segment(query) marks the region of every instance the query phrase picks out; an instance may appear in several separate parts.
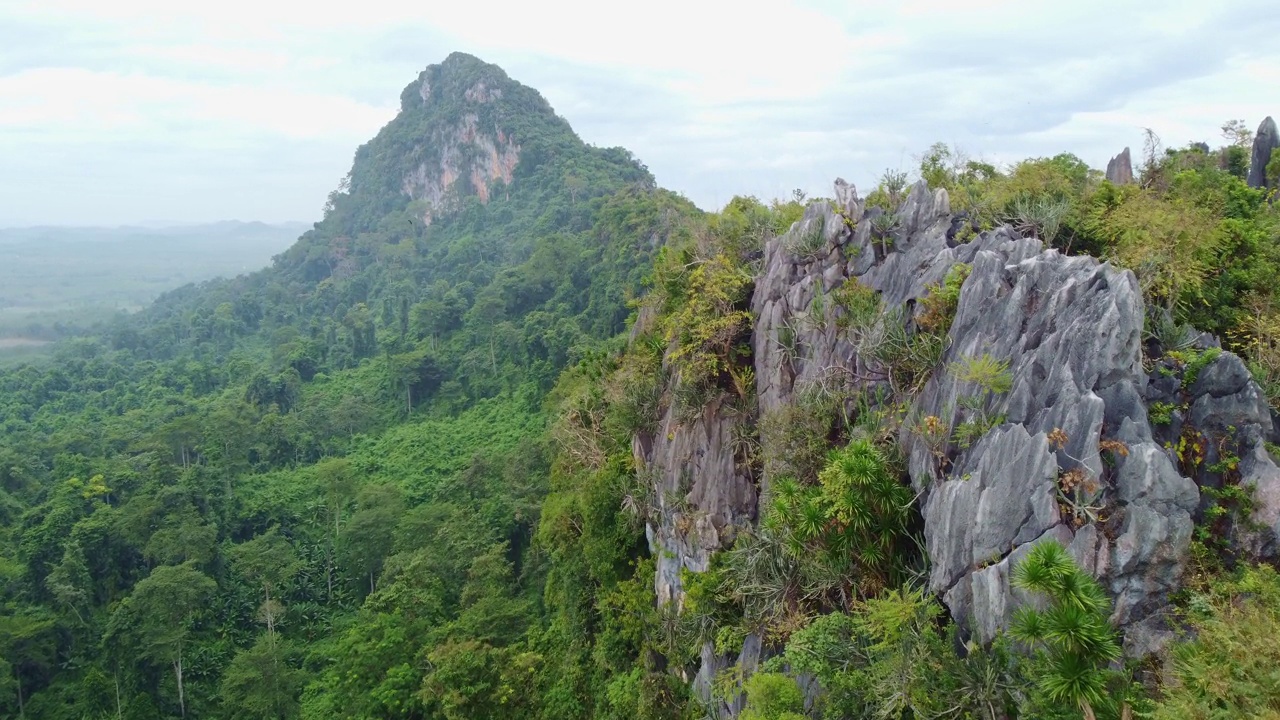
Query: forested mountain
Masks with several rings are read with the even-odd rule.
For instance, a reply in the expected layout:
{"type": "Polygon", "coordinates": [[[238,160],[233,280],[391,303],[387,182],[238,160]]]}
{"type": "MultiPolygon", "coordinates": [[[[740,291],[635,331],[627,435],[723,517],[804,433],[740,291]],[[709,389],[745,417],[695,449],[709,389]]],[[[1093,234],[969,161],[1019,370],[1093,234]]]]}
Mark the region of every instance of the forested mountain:
{"type": "Polygon", "coordinates": [[[0,374],[0,537],[4,618],[0,636],[0,717],[293,716],[301,703],[312,717],[410,715],[447,700],[423,696],[422,679],[406,680],[433,651],[461,662],[491,662],[529,652],[540,627],[544,560],[529,549],[548,478],[543,399],[564,366],[621,332],[652,255],[699,214],[690,202],[656,187],[649,172],[625,150],[587,147],[537,93],[512,81],[498,68],[460,53],[427,70],[404,91],[402,112],[358,152],[348,180],[330,196],[325,218],[263,272],[182,288],[91,338],[64,343],[51,365],[18,367],[0,374]]]}
{"type": "Polygon", "coordinates": [[[54,363],[0,370],[0,718],[68,718],[852,718],[1265,717],[1280,710],[1274,632],[1280,625],[1280,579],[1270,567],[1280,544],[1280,471],[1271,458],[1280,385],[1275,173],[1250,183],[1248,140],[1168,151],[1150,145],[1137,172],[1109,181],[1070,154],[994,168],[937,145],[924,155],[917,184],[891,172],[865,197],[838,181],[834,199],[765,203],[744,197],[709,215],[665,189],[625,150],[588,147],[539,95],[474,57],[455,53],[405,88],[399,115],[357,153],[350,174],[329,198],[324,218],[260,273],[183,288],[92,336],[60,344],[54,363]]]}

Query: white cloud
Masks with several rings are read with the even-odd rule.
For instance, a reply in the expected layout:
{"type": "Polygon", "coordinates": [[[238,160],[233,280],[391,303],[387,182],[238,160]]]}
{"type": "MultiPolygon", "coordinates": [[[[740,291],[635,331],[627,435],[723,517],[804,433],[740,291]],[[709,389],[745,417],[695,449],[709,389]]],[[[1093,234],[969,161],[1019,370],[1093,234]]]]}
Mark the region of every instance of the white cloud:
{"type": "Polygon", "coordinates": [[[121,135],[144,137],[155,132],[191,134],[213,141],[265,135],[296,139],[313,139],[357,133],[371,134],[394,115],[395,106],[371,107],[340,96],[297,93],[281,87],[245,85],[208,85],[146,75],[99,72],[78,68],[47,68],[26,71],[0,78],[0,130],[42,131],[59,137],[121,139],[121,135]]]}
{"type": "Polygon", "coordinates": [[[712,207],[739,193],[775,196],[796,187],[823,194],[837,173],[865,186],[886,167],[911,167],[914,155],[938,139],[999,161],[1070,150],[1097,166],[1125,145],[1141,145],[1141,127],[1153,127],[1171,146],[1214,137],[1223,119],[1240,117],[1255,125],[1266,113],[1280,114],[1280,87],[1272,81],[1280,61],[1280,17],[1269,0],[1174,0],[1154,10],[1147,1],[948,0],[750,2],[670,0],[611,5],[583,0],[404,3],[400,0],[298,4],[281,0],[225,0],[215,3],[174,3],[170,0],[34,0],[0,8],[0,196],[23,199],[0,209],[0,222],[121,222],[175,213],[174,219],[313,217],[355,150],[394,114],[401,90],[422,67],[460,49],[501,65],[516,79],[539,89],[590,143],[627,146],[647,163],[662,183],[712,207]]]}

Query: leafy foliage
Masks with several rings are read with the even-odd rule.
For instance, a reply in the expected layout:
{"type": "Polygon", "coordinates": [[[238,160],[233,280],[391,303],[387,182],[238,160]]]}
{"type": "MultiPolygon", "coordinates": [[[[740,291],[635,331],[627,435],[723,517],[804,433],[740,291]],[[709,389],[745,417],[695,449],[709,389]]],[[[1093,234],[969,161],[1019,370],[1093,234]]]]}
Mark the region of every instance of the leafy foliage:
{"type": "Polygon", "coordinates": [[[728,563],[734,591],[751,608],[756,607],[759,618],[778,623],[777,609],[796,608],[803,601],[832,602],[846,608],[855,598],[870,595],[901,580],[909,554],[904,546],[913,498],[910,488],[903,484],[883,451],[866,439],[854,438],[844,449],[833,451],[813,486],[788,478],[775,479],[759,535],[742,540],[730,553],[728,563]]]}
{"type": "Polygon", "coordinates": [[[1040,610],[1028,605],[1017,611],[1011,631],[1016,638],[1031,645],[1038,653],[1037,687],[1051,706],[1078,706],[1088,716],[1093,717],[1095,707],[1106,705],[1114,699],[1107,691],[1107,683],[1114,678],[1107,665],[1121,657],[1121,648],[1107,619],[1110,612],[1110,602],[1100,585],[1081,570],[1064,548],[1053,540],[1037,543],[1015,568],[1012,581],[1015,586],[1047,598],[1048,609],[1040,610]]]}
{"type": "Polygon", "coordinates": [[[928,294],[921,300],[922,310],[917,321],[923,330],[930,333],[945,335],[949,328],[957,310],[961,289],[971,270],[971,266],[959,262],[949,269],[942,283],[932,285],[928,294]]]}
{"type": "MultiPolygon", "coordinates": [[[[607,681],[632,671],[647,635],[620,627],[643,602],[619,589],[642,561],[633,518],[621,511],[623,496],[638,496],[621,436],[657,420],[658,395],[652,360],[630,362],[599,400],[614,410],[583,426],[610,436],[595,474],[553,473],[546,421],[560,407],[542,403],[564,369],[608,354],[606,342],[621,332],[658,250],[709,224],[687,200],[656,188],[646,169],[625,151],[585,146],[537,94],[474,58],[455,54],[405,89],[400,115],[358,152],[349,177],[331,197],[324,218],[264,272],[172,291],[146,309],[56,348],[56,363],[0,370],[0,547],[0,614],[5,616],[0,716],[55,717],[396,717],[589,717],[605,706],[607,681]],[[507,175],[464,178],[433,203],[405,178],[443,177],[445,162],[487,163],[467,137],[518,144],[520,157],[507,175]],[[594,629],[605,616],[615,619],[593,653],[594,629]]],[[[773,220],[772,210],[745,204],[717,222],[747,247],[757,220],[773,220]]],[[[640,680],[667,708],[684,702],[660,673],[649,671],[640,680]]]]}
{"type": "Polygon", "coordinates": [[[763,672],[754,674],[745,684],[747,704],[740,717],[744,720],[799,720],[803,718],[803,696],[800,689],[791,678],[781,674],[763,672]]]}
{"type": "Polygon", "coordinates": [[[695,385],[706,385],[736,365],[737,346],[750,324],[750,313],[737,307],[746,299],[751,280],[724,255],[716,255],[698,264],[688,273],[685,303],[666,320],[667,338],[676,348],[667,356],[680,373],[683,381],[695,385]]]}
{"type": "MultiPolygon", "coordinates": [[[[1058,551],[1036,549],[1014,576],[1019,586],[1044,595],[1047,609],[1020,614],[1018,636],[1036,649],[1028,661],[1002,638],[987,649],[963,642],[934,599],[906,585],[916,562],[914,497],[892,445],[906,424],[906,400],[938,371],[969,267],[958,264],[908,312],[855,280],[815,297],[806,322],[834,326],[855,347],[882,396],[817,383],[790,405],[755,418],[750,299],[763,243],[803,218],[802,197],[769,205],[741,196],[712,216],[656,186],[646,168],[624,150],[587,147],[538,95],[476,59],[456,54],[404,89],[401,114],[358,151],[350,174],[330,197],[324,218],[262,273],[175,290],[145,310],[58,346],[54,363],[0,369],[0,718],[29,717],[570,718],[691,718],[689,682],[706,647],[733,654],[751,632],[782,654],[752,678],[725,678],[717,686],[746,689],[747,717],[792,719],[807,711],[791,672],[809,672],[823,684],[828,717],[1051,717],[1078,711],[1118,715],[1129,689],[1105,666],[1119,656],[1100,589],[1058,551]],[[701,415],[711,402],[736,415],[735,470],[769,481],[759,527],[717,528],[737,542],[702,574],[683,573],[684,601],[658,604],[644,530],[666,503],[635,450],[701,415]]],[[[1239,181],[1238,152],[1212,157],[1191,149],[1149,159],[1140,186],[1113,188],[1071,155],[1025,161],[1003,171],[935,145],[922,160],[921,175],[969,214],[970,232],[1007,221],[1067,252],[1094,252],[1131,267],[1173,328],[1152,328],[1164,352],[1192,378],[1215,358],[1184,348],[1187,324],[1233,334],[1262,377],[1277,376],[1275,208],[1239,181]]],[[[954,377],[977,388],[967,420],[980,430],[999,420],[986,406],[1011,387],[1007,364],[983,354],[950,367],[954,377]]],[[[907,186],[905,173],[885,173],[871,225],[880,253],[890,252],[907,186]]],[[[821,229],[792,237],[794,252],[812,258],[827,247],[821,229]]],[[[965,442],[938,420],[939,442],[965,442]]]]}
{"type": "Polygon", "coordinates": [[[987,720],[1017,716],[1019,697],[1027,682],[1003,639],[986,649],[970,644],[963,655],[956,653],[956,637],[941,630],[939,622],[942,612],[936,601],[919,590],[896,589],[856,605],[851,612],[824,614],[790,636],[783,657],[792,670],[813,675],[826,690],[822,717],[943,718],[980,718],[987,720]]]}
{"type": "Polygon", "coordinates": [[[1280,681],[1275,672],[1280,663],[1273,637],[1280,628],[1280,579],[1273,568],[1261,566],[1243,569],[1234,577],[1226,578],[1189,597],[1187,612],[1191,633],[1174,651],[1174,682],[1166,688],[1152,716],[1161,720],[1193,718],[1264,717],[1280,712],[1280,681]]]}

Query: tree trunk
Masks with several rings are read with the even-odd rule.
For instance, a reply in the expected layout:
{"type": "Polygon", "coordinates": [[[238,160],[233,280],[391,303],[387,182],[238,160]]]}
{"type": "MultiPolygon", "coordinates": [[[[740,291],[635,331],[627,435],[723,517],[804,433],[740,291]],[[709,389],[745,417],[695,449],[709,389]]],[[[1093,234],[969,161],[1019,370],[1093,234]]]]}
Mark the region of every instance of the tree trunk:
{"type": "Polygon", "coordinates": [[[19,718],[25,718],[25,711],[24,700],[21,677],[19,673],[18,665],[15,662],[14,667],[14,671],[16,682],[19,707],[19,718]]]}
{"type": "Polygon", "coordinates": [[[326,561],[327,600],[328,602],[332,602],[333,576],[333,571],[332,550],[331,548],[326,561]]]}
{"type": "Polygon", "coordinates": [[[117,719],[122,718],[122,706],[120,694],[119,677],[118,667],[114,675],[115,697],[117,708],[117,719]]]}
{"type": "Polygon", "coordinates": [[[264,594],[263,615],[267,625],[269,639],[274,647],[275,634],[274,632],[275,616],[274,609],[271,605],[271,600],[269,590],[269,586],[264,585],[264,594]]]}
{"type": "Polygon", "coordinates": [[[185,718],[185,704],[183,680],[183,671],[181,650],[180,649],[174,663],[175,674],[177,685],[180,708],[180,715],[185,718]]]}

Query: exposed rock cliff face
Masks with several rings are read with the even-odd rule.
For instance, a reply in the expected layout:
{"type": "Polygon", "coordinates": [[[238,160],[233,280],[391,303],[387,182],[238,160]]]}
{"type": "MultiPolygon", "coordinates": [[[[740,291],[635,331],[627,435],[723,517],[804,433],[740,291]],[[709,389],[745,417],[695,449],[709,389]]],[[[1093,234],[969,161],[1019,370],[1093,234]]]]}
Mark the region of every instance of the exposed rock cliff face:
{"type": "Polygon", "coordinates": [[[1106,170],[1105,176],[1107,180],[1117,185],[1133,183],[1133,174],[1130,150],[1127,146],[1121,153],[1111,159],[1108,163],[1106,170]]]}
{"type": "MultiPolygon", "coordinates": [[[[404,176],[401,191],[412,199],[427,201],[421,217],[428,225],[435,216],[455,209],[461,197],[474,194],[483,203],[489,202],[492,185],[498,181],[509,185],[520,158],[520,145],[499,126],[483,127],[479,114],[472,112],[463,115],[456,125],[436,130],[427,142],[421,143],[410,152],[420,160],[404,176]]],[[[488,87],[484,81],[479,81],[464,91],[464,100],[470,104],[481,105],[502,99],[502,89],[488,87]]],[[[418,94],[424,104],[432,102],[430,78],[423,78],[418,94]]]]}
{"type": "MultiPolygon", "coordinates": [[[[1070,257],[1002,228],[957,242],[947,192],[913,186],[889,238],[875,238],[871,216],[850,186],[838,182],[835,203],[814,203],[786,235],[767,243],[752,300],[758,414],[783,406],[805,385],[841,377],[865,391],[885,382],[837,326],[834,303],[821,304],[826,317],[814,322],[814,296],[855,281],[878,291],[887,307],[912,307],[958,263],[970,264],[941,365],[986,354],[1008,362],[1013,381],[1009,392],[988,399],[987,412],[1005,419],[967,448],[947,447],[945,462],[905,424],[900,439],[909,457],[910,481],[920,494],[930,583],[960,624],[979,640],[990,640],[1026,599],[1009,585],[1011,569],[1035,542],[1051,539],[1065,544],[1085,569],[1100,579],[1115,599],[1113,621],[1124,631],[1127,651],[1138,656],[1155,650],[1169,637],[1161,613],[1182,579],[1195,520],[1207,504],[1199,489],[1229,482],[1257,486],[1257,530],[1224,528],[1246,552],[1274,555],[1280,533],[1280,473],[1262,444],[1275,434],[1269,406],[1239,359],[1224,351],[1188,381],[1176,362],[1164,371],[1143,369],[1143,300],[1134,275],[1089,257],[1070,257]],[[1096,515],[1069,513],[1058,495],[1064,474],[1098,487],[1096,515]],[[1170,423],[1153,425],[1149,408],[1157,401],[1177,408],[1170,423]],[[1190,459],[1177,449],[1180,437],[1200,438],[1202,454],[1190,459]],[[1208,467],[1236,455],[1236,467],[1214,474],[1208,467]],[[800,241],[822,233],[821,249],[800,241]],[[805,245],[806,258],[787,250],[805,245]]],[[[736,466],[730,440],[740,419],[713,405],[693,425],[675,427],[669,416],[657,441],[637,441],[637,453],[665,491],[677,494],[688,505],[676,513],[667,508],[648,534],[655,551],[664,551],[657,577],[658,597],[680,599],[678,568],[704,569],[712,552],[732,542],[734,525],[749,522],[770,478],[755,482],[736,466]]],[[[979,390],[938,369],[912,400],[909,418],[936,417],[948,429],[960,423],[963,400],[979,390]]],[[[698,686],[704,689],[713,672],[731,661],[706,648],[698,686]]],[[[743,667],[754,666],[762,650],[753,636],[743,650],[743,667]]]]}
{"type": "MultiPolygon", "coordinates": [[[[511,79],[501,68],[464,53],[453,53],[440,63],[428,66],[400,94],[400,111],[373,139],[358,148],[351,172],[339,192],[357,200],[357,206],[370,210],[354,213],[361,224],[376,220],[384,212],[405,208],[427,225],[461,209],[469,200],[484,203],[520,195],[523,179],[539,175],[537,182],[557,182],[568,170],[557,165],[590,156],[608,166],[618,160],[635,162],[615,151],[588,148],[539,93],[511,79]]],[[[635,167],[645,179],[644,168],[635,167]]]]}
{"type": "Polygon", "coordinates": [[[1272,117],[1268,116],[1261,123],[1255,135],[1251,156],[1251,161],[1247,181],[1249,187],[1256,188],[1267,186],[1266,167],[1274,150],[1280,147],[1280,133],[1275,122],[1272,117]]]}
{"type": "Polygon", "coordinates": [[[755,515],[757,495],[754,479],[739,467],[735,455],[734,435],[740,419],[718,400],[706,407],[700,416],[692,421],[678,417],[672,407],[661,420],[657,438],[637,438],[634,447],[638,467],[653,483],[661,521],[647,525],[647,537],[657,556],[656,594],[661,603],[681,597],[680,572],[683,567],[697,572],[707,570],[711,553],[732,543],[736,528],[751,522],[755,515]]]}

